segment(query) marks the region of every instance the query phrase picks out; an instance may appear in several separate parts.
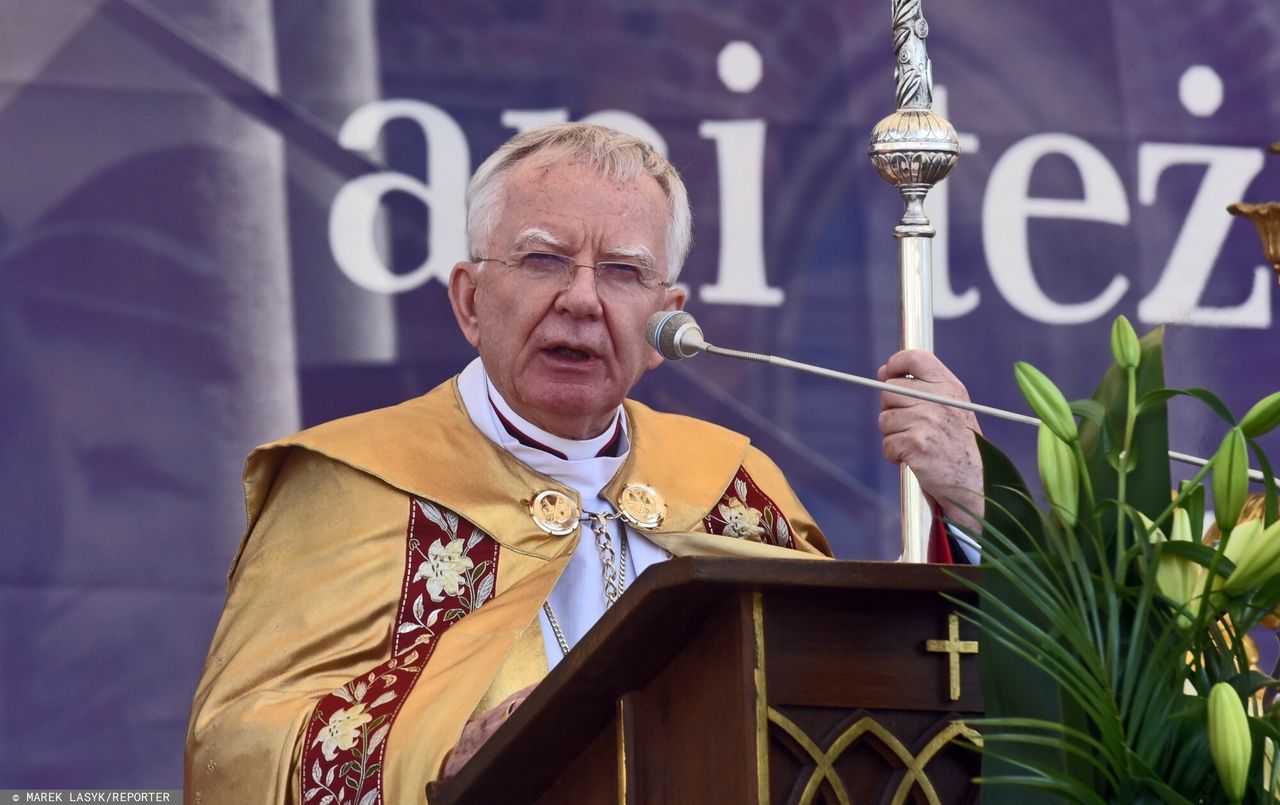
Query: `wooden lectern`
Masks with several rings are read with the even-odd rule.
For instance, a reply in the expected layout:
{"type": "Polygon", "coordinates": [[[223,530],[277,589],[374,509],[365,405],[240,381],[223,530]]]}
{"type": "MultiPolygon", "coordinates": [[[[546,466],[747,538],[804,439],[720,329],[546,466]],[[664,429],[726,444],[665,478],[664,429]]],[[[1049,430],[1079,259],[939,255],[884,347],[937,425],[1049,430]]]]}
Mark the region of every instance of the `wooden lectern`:
{"type": "Polygon", "coordinates": [[[967,743],[975,734],[961,720],[981,714],[982,703],[973,627],[959,618],[942,593],[973,601],[973,594],[946,570],[970,575],[975,569],[871,562],[681,558],[651,568],[595,626],[455,778],[427,786],[431,805],[492,805],[496,803],[938,803],[950,805],[978,800],[971,778],[979,772],[979,757],[967,743]]]}

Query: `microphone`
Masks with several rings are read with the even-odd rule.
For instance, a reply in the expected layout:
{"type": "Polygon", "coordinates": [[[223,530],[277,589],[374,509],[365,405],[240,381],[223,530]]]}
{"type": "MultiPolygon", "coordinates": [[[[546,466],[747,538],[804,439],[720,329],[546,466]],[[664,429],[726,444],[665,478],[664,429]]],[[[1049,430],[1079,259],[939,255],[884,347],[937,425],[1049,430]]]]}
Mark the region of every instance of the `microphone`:
{"type": "Polygon", "coordinates": [[[703,333],[692,315],[684,311],[660,311],[650,316],[646,324],[646,339],[665,359],[676,361],[693,356],[705,350],[708,346],[703,337],[703,333]]]}
{"type": "MultiPolygon", "coordinates": [[[[701,352],[778,366],[922,400],[1037,427],[1041,424],[1039,419],[993,407],[955,399],[778,357],[771,355],[717,347],[707,342],[701,329],[692,315],[684,311],[660,311],[650,316],[646,324],[646,339],[664,358],[675,361],[694,356],[701,352]]],[[[1204,466],[1209,462],[1201,457],[1169,450],[1168,454],[1170,459],[1194,466],[1204,466]]],[[[1262,472],[1250,469],[1247,474],[1252,481],[1263,482],[1262,472]]]]}

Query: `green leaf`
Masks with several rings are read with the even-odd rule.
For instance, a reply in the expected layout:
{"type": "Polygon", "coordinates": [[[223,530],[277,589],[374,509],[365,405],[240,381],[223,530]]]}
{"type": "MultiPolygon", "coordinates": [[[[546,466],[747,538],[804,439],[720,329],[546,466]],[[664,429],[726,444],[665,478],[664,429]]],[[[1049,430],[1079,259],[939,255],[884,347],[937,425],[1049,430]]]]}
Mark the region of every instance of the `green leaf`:
{"type": "Polygon", "coordinates": [[[1263,482],[1265,499],[1264,510],[1264,526],[1271,526],[1279,517],[1276,485],[1273,469],[1265,453],[1254,439],[1247,439],[1250,448],[1258,462],[1260,470],[1263,476],[1263,482]]]}
{"type": "MultiPolygon", "coordinates": [[[[1132,442],[1133,461],[1145,470],[1128,477],[1125,502],[1154,519],[1168,506],[1172,484],[1168,469],[1168,421],[1163,399],[1148,405],[1136,418],[1132,442]]],[[[1109,464],[1106,455],[1106,443],[1123,444],[1128,401],[1127,370],[1112,364],[1092,396],[1106,410],[1105,427],[1090,421],[1080,424],[1080,444],[1086,460],[1096,501],[1115,498],[1118,490],[1117,473],[1109,464]]],[[[1136,397],[1140,399],[1163,386],[1162,327],[1158,327],[1140,339],[1143,354],[1136,375],[1136,397]]],[[[1113,523],[1106,523],[1104,536],[1115,528],[1113,523]]]]}
{"type": "MultiPolygon", "coordinates": [[[[1199,543],[1180,541],[1172,541],[1161,544],[1161,549],[1164,553],[1178,556],[1189,560],[1208,568],[1213,567],[1213,559],[1216,553],[1214,548],[1199,543]]],[[[1234,564],[1224,556],[1218,559],[1217,571],[1220,575],[1227,576],[1234,570],[1234,564]]]]}
{"type": "MultiPolygon", "coordinates": [[[[1040,513],[1032,503],[1024,481],[1008,457],[983,437],[977,436],[984,469],[984,487],[988,501],[983,538],[984,556],[979,607],[984,610],[1024,612],[1035,628],[1051,634],[1055,625],[1032,605],[1013,579],[991,567],[987,546],[993,533],[1005,534],[1012,555],[1021,548],[1035,552],[1045,538],[1040,513]]],[[[1015,648],[998,639],[979,636],[984,648],[979,657],[987,716],[1019,715],[1083,729],[1084,721],[1077,705],[1065,703],[1060,684],[1051,674],[1027,661],[1015,648]]],[[[1058,747],[1025,745],[1011,749],[1011,758],[1005,759],[983,752],[983,775],[991,778],[1002,777],[1025,763],[1037,769],[1054,769],[1065,778],[1086,774],[1058,747]]],[[[983,800],[988,805],[1024,805],[1026,796],[1012,790],[985,790],[983,800]]],[[[994,628],[994,620],[986,625],[994,628]]]]}
{"type": "Polygon", "coordinates": [[[1155,803],[1163,803],[1163,805],[1195,805],[1192,801],[1181,795],[1166,783],[1158,778],[1149,776],[1138,778],[1142,785],[1148,787],[1160,799],[1146,800],[1155,803]]]}
{"type": "Polygon", "coordinates": [[[1092,422],[1096,425],[1101,425],[1105,419],[1106,412],[1103,406],[1095,400],[1091,399],[1074,400],[1070,404],[1070,408],[1073,414],[1080,416],[1083,420],[1092,422]]]}
{"type": "Polygon", "coordinates": [[[1236,425],[1235,419],[1223,401],[1215,393],[1203,388],[1188,388],[1184,389],[1164,388],[1159,388],[1140,396],[1138,407],[1139,413],[1151,406],[1161,404],[1176,396],[1188,396],[1198,399],[1207,405],[1225,422],[1229,425],[1236,425]]]}
{"type": "Polygon", "coordinates": [[[1199,484],[1192,485],[1186,481],[1181,481],[1179,487],[1179,500],[1178,505],[1187,511],[1192,530],[1192,538],[1194,542],[1200,542],[1203,537],[1203,528],[1205,516],[1205,488],[1199,484]]]}
{"type": "Polygon", "coordinates": [[[1249,599],[1249,603],[1253,611],[1248,618],[1240,623],[1241,628],[1248,630],[1261,618],[1270,613],[1280,605],[1280,574],[1260,586],[1249,599]]]}

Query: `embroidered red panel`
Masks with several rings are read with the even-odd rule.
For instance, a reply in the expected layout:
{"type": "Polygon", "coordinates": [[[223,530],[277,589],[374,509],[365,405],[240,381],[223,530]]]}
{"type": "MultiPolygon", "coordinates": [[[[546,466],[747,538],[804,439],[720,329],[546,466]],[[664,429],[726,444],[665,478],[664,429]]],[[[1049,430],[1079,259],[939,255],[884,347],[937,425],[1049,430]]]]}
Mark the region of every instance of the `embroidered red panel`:
{"type": "Polygon", "coordinates": [[[795,547],[790,524],[779,508],[755,483],[744,467],[739,467],[738,471],[718,504],[703,518],[703,524],[708,533],[723,535],[790,548],[795,547]]]}
{"type": "Polygon", "coordinates": [[[383,802],[381,772],[389,733],[397,714],[431,656],[440,636],[452,625],[492,597],[497,573],[498,543],[459,516],[428,501],[411,498],[406,545],[405,570],[389,659],[322,698],[315,706],[303,744],[301,779],[304,803],[370,805],[383,802]]]}

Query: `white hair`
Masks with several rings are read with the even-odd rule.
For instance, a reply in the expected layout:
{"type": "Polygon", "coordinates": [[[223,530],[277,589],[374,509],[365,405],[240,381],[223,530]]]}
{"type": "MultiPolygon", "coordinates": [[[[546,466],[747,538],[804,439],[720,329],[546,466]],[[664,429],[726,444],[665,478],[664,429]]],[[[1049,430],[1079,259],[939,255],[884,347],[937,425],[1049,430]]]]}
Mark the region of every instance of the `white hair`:
{"type": "Polygon", "coordinates": [[[668,260],[668,280],[673,281],[678,277],[692,243],[692,216],[686,188],[675,167],[650,144],[638,138],[598,125],[582,123],[559,123],[540,127],[517,135],[505,143],[480,165],[471,179],[466,196],[466,220],[468,244],[473,260],[498,224],[505,179],[517,165],[534,157],[583,161],[611,181],[628,182],[642,174],[653,178],[664,192],[669,205],[668,260]]]}

